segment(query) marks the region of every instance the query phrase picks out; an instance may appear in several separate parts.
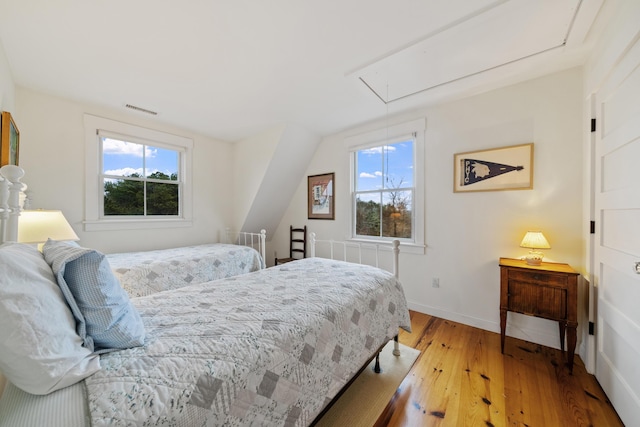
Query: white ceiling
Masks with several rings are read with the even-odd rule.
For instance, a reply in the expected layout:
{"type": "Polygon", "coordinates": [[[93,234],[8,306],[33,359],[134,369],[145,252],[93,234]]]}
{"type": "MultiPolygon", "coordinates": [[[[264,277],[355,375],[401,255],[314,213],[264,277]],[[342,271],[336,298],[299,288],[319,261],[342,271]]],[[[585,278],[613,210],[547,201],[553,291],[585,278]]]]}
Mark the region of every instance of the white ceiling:
{"type": "Polygon", "coordinates": [[[158,112],[157,116],[133,113],[219,139],[235,141],[280,124],[297,124],[323,136],[397,112],[479,92],[582,64],[594,35],[587,31],[604,0],[328,0],[311,2],[302,0],[56,0],[0,0],[0,36],[16,85],[75,100],[124,110],[125,103],[158,112]]]}

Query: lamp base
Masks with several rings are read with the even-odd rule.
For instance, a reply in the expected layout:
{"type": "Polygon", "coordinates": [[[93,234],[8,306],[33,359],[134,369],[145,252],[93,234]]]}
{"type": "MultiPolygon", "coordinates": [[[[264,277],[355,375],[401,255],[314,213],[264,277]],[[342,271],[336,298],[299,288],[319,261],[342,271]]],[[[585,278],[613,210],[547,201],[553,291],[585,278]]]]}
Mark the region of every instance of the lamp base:
{"type": "Polygon", "coordinates": [[[528,265],[541,265],[543,257],[544,257],[543,253],[535,251],[530,251],[526,257],[525,256],[525,261],[526,261],[528,265]]]}

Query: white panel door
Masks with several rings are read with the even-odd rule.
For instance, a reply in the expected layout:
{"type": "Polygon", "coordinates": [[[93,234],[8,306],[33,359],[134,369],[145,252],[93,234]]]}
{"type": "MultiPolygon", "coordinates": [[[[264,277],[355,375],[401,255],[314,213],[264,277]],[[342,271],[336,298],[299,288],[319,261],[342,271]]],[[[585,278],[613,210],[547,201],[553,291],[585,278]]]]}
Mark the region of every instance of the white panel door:
{"type": "Polygon", "coordinates": [[[595,157],[596,163],[595,196],[596,228],[594,270],[597,293],[597,337],[596,376],[626,426],[640,425],[640,267],[635,267],[640,260],[640,31],[610,68],[605,80],[595,95],[597,124],[595,157]]]}

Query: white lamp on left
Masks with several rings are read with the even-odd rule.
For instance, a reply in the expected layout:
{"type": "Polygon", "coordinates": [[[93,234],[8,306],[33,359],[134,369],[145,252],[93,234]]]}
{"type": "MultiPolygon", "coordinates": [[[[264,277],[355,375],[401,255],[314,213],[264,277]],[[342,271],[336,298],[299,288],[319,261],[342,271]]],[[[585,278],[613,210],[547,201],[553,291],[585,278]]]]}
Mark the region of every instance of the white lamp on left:
{"type": "Polygon", "coordinates": [[[22,211],[18,219],[18,242],[27,243],[37,243],[40,250],[43,244],[50,238],[54,240],[69,241],[75,241],[80,240],[60,210],[26,210],[22,211]]]}

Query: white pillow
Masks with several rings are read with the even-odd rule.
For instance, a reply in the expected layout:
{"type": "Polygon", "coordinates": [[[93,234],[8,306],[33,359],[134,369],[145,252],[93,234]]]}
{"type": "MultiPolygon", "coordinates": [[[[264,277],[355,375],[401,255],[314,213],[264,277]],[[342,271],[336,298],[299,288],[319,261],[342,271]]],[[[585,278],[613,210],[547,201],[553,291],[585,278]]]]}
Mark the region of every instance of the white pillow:
{"type": "Polygon", "coordinates": [[[73,384],[100,370],[99,357],[82,346],[82,341],[75,331],[75,320],[55,280],[51,269],[44,259],[42,254],[34,247],[18,243],[5,243],[0,246],[0,317],[2,324],[0,328],[0,369],[10,382],[29,393],[36,394],[46,394],[73,384]]]}

